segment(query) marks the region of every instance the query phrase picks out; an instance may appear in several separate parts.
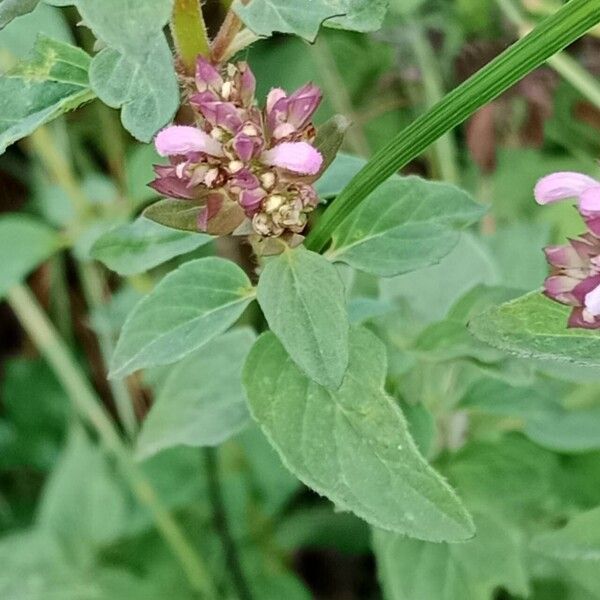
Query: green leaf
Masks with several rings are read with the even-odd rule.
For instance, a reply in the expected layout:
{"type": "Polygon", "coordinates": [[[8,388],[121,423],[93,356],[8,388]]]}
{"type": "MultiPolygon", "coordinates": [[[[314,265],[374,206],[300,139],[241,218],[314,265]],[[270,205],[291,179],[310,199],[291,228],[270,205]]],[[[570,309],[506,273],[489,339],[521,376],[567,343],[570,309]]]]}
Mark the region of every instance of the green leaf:
{"type": "Polygon", "coordinates": [[[254,293],[249,279],[237,265],[224,259],[211,257],[188,262],[166,276],[149,295],[137,304],[125,323],[111,362],[111,377],[121,377],[140,368],[172,363],[186,356],[229,328],[237,319],[252,299],[254,293]]]}
{"type": "Polygon", "coordinates": [[[494,597],[495,589],[502,587],[516,595],[526,597],[528,592],[528,581],[523,550],[519,533],[504,521],[489,515],[475,514],[476,537],[466,542],[457,544],[436,544],[415,540],[380,530],[374,531],[374,547],[377,560],[379,576],[387,600],[488,600],[494,597]]]}
{"type": "Polygon", "coordinates": [[[76,5],[86,25],[90,27],[98,39],[123,54],[142,57],[157,36],[159,37],[164,27],[168,23],[172,8],[172,0],[103,0],[99,2],[95,0],[74,0],[76,5]]]}
{"type": "Polygon", "coordinates": [[[0,29],[2,29],[17,17],[22,16],[33,11],[39,2],[39,0],[0,0],[0,29]]]}
{"type": "Polygon", "coordinates": [[[121,275],[125,276],[143,272],[163,263],[176,256],[190,252],[212,240],[211,236],[198,233],[194,234],[175,230],[165,227],[141,216],[132,223],[120,226],[101,236],[94,244],[91,250],[92,257],[103,262],[107,266],[121,275]]]}
{"type": "Polygon", "coordinates": [[[366,160],[358,157],[343,153],[339,153],[331,164],[315,184],[315,188],[320,198],[324,199],[333,198],[338,195],[367,162],[366,160]]]}
{"type": "Polygon", "coordinates": [[[369,194],[389,177],[418,156],[432,143],[461,123],[480,108],[503,93],[526,75],[541,65],[551,56],[568,46],[600,21],[600,0],[571,0],[520,40],[447,95],[438,103],[397,134],[376,153],[326,211],[307,238],[307,247],[316,251],[321,250],[338,227],[369,194]]]}
{"type": "Polygon", "coordinates": [[[459,241],[460,233],[456,228],[466,226],[478,220],[484,212],[483,208],[475,203],[467,193],[451,185],[424,181],[417,177],[409,177],[386,182],[370,195],[354,213],[334,232],[332,246],[327,255],[331,260],[344,262],[355,268],[384,277],[394,276],[429,266],[438,262],[452,250],[459,241]]]}
{"type": "Polygon", "coordinates": [[[46,532],[38,529],[32,529],[9,535],[0,540],[0,558],[3,568],[0,573],[0,597],[7,600],[114,600],[118,599],[137,600],[159,600],[165,596],[161,590],[155,591],[155,586],[123,570],[97,567],[82,569],[69,563],[63,555],[63,550],[60,543],[46,532]]]}
{"type": "Polygon", "coordinates": [[[170,50],[164,35],[160,34],[145,47],[145,53],[140,57],[135,54],[123,54],[112,48],[106,48],[93,58],[90,70],[90,81],[94,90],[102,101],[111,107],[118,108],[122,107],[121,119],[124,126],[140,141],[149,142],[157,131],[172,119],[179,105],[179,91],[170,50]]]}
{"type": "Polygon", "coordinates": [[[0,273],[0,297],[4,296],[9,289],[23,280],[28,274],[60,248],[61,243],[57,232],[35,219],[25,215],[6,215],[0,218],[0,259],[2,266],[0,273]]]}
{"type": "Polygon", "coordinates": [[[528,437],[541,446],[560,452],[585,452],[600,449],[600,405],[586,409],[566,410],[558,407],[554,410],[548,410],[529,419],[526,424],[525,432],[528,437]]]}
{"type": "Polygon", "coordinates": [[[75,426],[64,451],[45,487],[38,512],[37,525],[60,540],[69,560],[83,567],[93,563],[96,552],[102,547],[118,539],[126,530],[128,523],[128,500],[118,482],[119,481],[100,448],[94,445],[82,427],[75,426]]]}
{"type": "Polygon", "coordinates": [[[539,534],[532,540],[532,548],[544,555],[560,559],[579,560],[591,560],[600,561],[600,507],[578,514],[571,519],[566,526],[555,531],[539,534]]]}
{"type": "Polygon", "coordinates": [[[581,329],[570,329],[566,327],[570,308],[560,305],[537,292],[533,292],[476,316],[469,325],[471,332],[478,338],[494,347],[520,356],[571,362],[589,366],[600,366],[600,335],[597,331],[581,329]]]}
{"type": "Polygon", "coordinates": [[[348,364],[348,334],[349,324],[343,283],[334,266],[321,256],[300,247],[294,250],[287,250],[269,261],[261,274],[257,291],[258,300],[268,323],[296,364],[314,381],[332,389],[340,385],[348,364]]]}
{"type": "Polygon", "coordinates": [[[205,206],[188,200],[168,199],[163,199],[151,205],[144,210],[143,215],[146,218],[170,228],[182,231],[198,232],[198,217],[205,206]]]}
{"type": "Polygon", "coordinates": [[[178,445],[185,445],[194,447],[218,445],[232,436],[248,423],[249,417],[241,380],[241,371],[247,355],[255,339],[253,332],[248,329],[237,329],[214,340],[173,367],[161,388],[150,412],[145,420],[137,442],[137,455],[144,458],[170,447],[178,445]]]}
{"type": "Polygon", "coordinates": [[[235,0],[233,4],[233,9],[253,32],[260,36],[269,36],[276,32],[295,34],[313,42],[321,25],[361,32],[374,31],[380,28],[388,8],[389,0],[312,0],[309,5],[300,4],[295,0],[253,0],[248,4],[235,0]]]}
{"type": "Polygon", "coordinates": [[[307,485],[332,500],[340,509],[349,510],[375,526],[431,541],[455,541],[467,539],[474,534],[472,521],[452,489],[422,458],[408,432],[405,420],[398,406],[385,392],[383,387],[387,369],[384,345],[365,328],[351,331],[349,367],[339,391],[331,391],[311,381],[299,370],[272,332],[261,336],[250,353],[244,369],[243,377],[252,413],[287,467],[307,485]]]}
{"type": "Polygon", "coordinates": [[[90,80],[93,88],[103,102],[114,108],[122,108],[121,118],[125,128],[141,141],[149,142],[157,131],[172,119],[179,105],[179,90],[170,49],[162,31],[170,18],[173,0],[150,0],[142,2],[115,0],[104,0],[100,3],[95,0],[77,0],[76,4],[87,25],[92,29],[96,36],[108,46],[94,57],[90,71],[90,80]]]}
{"type": "Polygon", "coordinates": [[[19,64],[7,74],[0,77],[0,153],[4,152],[9,145],[22,138],[27,136],[40,126],[92,99],[94,95],[89,88],[88,79],[89,56],[82,50],[68,44],[40,35],[35,45],[32,57],[29,61],[19,64]]]}

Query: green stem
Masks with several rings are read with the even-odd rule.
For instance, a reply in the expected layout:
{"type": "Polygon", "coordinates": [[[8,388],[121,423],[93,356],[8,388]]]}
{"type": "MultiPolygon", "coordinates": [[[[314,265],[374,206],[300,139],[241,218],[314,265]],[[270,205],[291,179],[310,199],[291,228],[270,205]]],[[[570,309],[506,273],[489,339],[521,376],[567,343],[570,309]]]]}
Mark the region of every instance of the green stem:
{"type": "Polygon", "coordinates": [[[434,141],[464,121],[479,108],[500,95],[527,74],[541,65],[552,56],[580,37],[600,21],[600,0],[571,0],[555,14],[545,20],[536,28],[447,95],[438,103],[397,135],[369,161],[325,212],[307,239],[306,246],[315,251],[322,250],[337,227],[377,186],[423,152],[434,141]]]}
{"type": "Polygon", "coordinates": [[[67,393],[80,417],[94,428],[103,444],[117,460],[124,476],[138,500],[147,507],[153,516],[157,528],[181,564],[193,589],[212,599],[216,597],[215,590],[207,569],[203,562],[186,538],[178,524],[159,499],[150,483],[141,469],[133,459],[85,376],[83,374],[64,343],[29,289],[22,285],[17,285],[8,292],[8,302],[23,327],[39,350],[43,354],[67,393]]]}
{"type": "Polygon", "coordinates": [[[228,569],[237,593],[239,600],[252,600],[252,596],[241,566],[235,542],[228,526],[227,518],[220,480],[217,450],[208,446],[204,451],[210,500],[212,505],[215,528],[221,540],[225,554],[228,569]]]}
{"type": "MultiPolygon", "coordinates": [[[[444,95],[442,80],[438,61],[425,31],[419,23],[412,21],[408,24],[412,33],[413,49],[421,74],[426,106],[428,110],[442,99],[444,95]]],[[[434,155],[440,178],[448,182],[456,184],[460,181],[459,170],[457,164],[457,148],[451,131],[436,140],[432,145],[434,155]]]]}
{"type": "MultiPolygon", "coordinates": [[[[598,108],[600,108],[600,83],[591,75],[575,60],[568,54],[563,52],[557,54],[549,59],[548,64],[577,90],[598,108]]],[[[531,25],[524,17],[511,0],[497,0],[497,3],[506,16],[520,31],[522,36],[531,29],[531,25]]]]}
{"type": "MultiPolygon", "coordinates": [[[[119,418],[129,438],[133,439],[137,431],[138,425],[131,397],[125,381],[121,379],[108,379],[109,384],[119,418]]],[[[90,310],[96,310],[104,305],[104,296],[106,285],[102,273],[98,267],[91,263],[79,263],[79,273],[86,301],[90,310]]],[[[104,365],[107,365],[114,350],[114,344],[110,332],[102,331],[97,332],[97,338],[104,365]]]]}
{"type": "Polygon", "coordinates": [[[175,0],[171,20],[171,30],[177,51],[182,63],[188,74],[194,73],[198,55],[208,56],[210,52],[210,44],[199,0],[175,0]]]}

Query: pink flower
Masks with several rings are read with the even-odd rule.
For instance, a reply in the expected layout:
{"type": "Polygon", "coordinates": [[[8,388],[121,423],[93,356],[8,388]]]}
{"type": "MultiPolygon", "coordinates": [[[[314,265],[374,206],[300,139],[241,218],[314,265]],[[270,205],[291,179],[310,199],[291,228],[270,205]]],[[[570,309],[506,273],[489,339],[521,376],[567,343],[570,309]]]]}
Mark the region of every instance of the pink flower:
{"type": "Polygon", "coordinates": [[[323,163],[323,157],[314,147],[305,142],[283,142],[274,147],[274,148],[263,153],[261,158],[265,164],[282,168],[296,173],[308,175],[314,175],[318,173],[323,163]]]}
{"type": "Polygon", "coordinates": [[[534,194],[537,202],[542,205],[573,198],[577,198],[579,211],[587,224],[589,229],[596,235],[600,236],[600,182],[586,175],[575,172],[558,172],[540,179],[535,187],[534,194]]]}
{"type": "Polygon", "coordinates": [[[197,224],[202,230],[216,229],[230,232],[239,226],[238,214],[251,219],[255,232],[267,238],[301,233],[307,222],[307,216],[319,202],[312,184],[322,172],[324,158],[313,144],[317,132],[311,120],[321,100],[321,91],[312,84],[307,84],[289,96],[281,89],[272,90],[268,97],[266,110],[259,110],[255,98],[256,81],[250,67],[244,62],[216,67],[206,59],[199,56],[196,72],[196,91],[190,97],[190,106],[195,112],[195,126],[170,126],[156,136],[155,143],[158,154],[171,157],[171,166],[156,168],[157,177],[151,187],[170,197],[194,201],[203,207],[197,224]]]}
{"type": "Polygon", "coordinates": [[[223,150],[221,144],[206,133],[194,127],[184,126],[172,126],[164,129],[155,137],[155,146],[159,155],[166,156],[186,155],[194,152],[207,154],[213,156],[223,156],[223,150]]]}

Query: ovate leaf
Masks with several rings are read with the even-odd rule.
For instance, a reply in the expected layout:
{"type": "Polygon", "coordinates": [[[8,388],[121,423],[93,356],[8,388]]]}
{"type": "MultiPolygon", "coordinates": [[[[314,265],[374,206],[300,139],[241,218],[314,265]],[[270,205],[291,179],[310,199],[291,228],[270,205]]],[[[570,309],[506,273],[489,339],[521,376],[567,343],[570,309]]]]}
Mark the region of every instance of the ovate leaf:
{"type": "Polygon", "coordinates": [[[313,42],[321,25],[362,32],[378,30],[381,25],[388,7],[389,0],[312,0],[308,3],[303,3],[296,0],[252,0],[248,3],[243,3],[239,0],[235,0],[233,8],[248,27],[255,33],[261,36],[269,36],[276,32],[295,34],[313,42]]]}
{"type": "Polygon", "coordinates": [[[566,328],[570,309],[557,303],[537,292],[533,292],[478,315],[470,322],[470,330],[479,339],[499,349],[521,356],[571,362],[589,366],[600,366],[600,332],[592,330],[566,328]]]}
{"type": "Polygon", "coordinates": [[[474,202],[467,193],[451,185],[426,181],[416,177],[406,177],[388,181],[371,194],[352,215],[341,224],[333,235],[333,243],[328,255],[332,260],[345,262],[355,268],[386,277],[397,275],[432,265],[438,262],[457,245],[460,235],[458,228],[464,227],[478,220],[484,212],[482,207],[474,202]]]}
{"type": "Polygon", "coordinates": [[[165,277],[148,296],[138,303],[125,322],[111,364],[111,377],[121,377],[140,368],[171,363],[186,356],[229,328],[237,319],[254,296],[250,281],[243,271],[232,262],[219,258],[211,257],[188,262],[165,277]]]}
{"type": "Polygon", "coordinates": [[[348,331],[349,325],[343,283],[336,269],[322,256],[300,247],[294,250],[287,250],[268,262],[260,278],[257,292],[260,305],[270,326],[297,365],[313,380],[327,387],[338,388],[348,364],[348,331]]]}
{"type": "Polygon", "coordinates": [[[307,485],[332,500],[339,508],[351,511],[372,524],[385,529],[432,541],[454,541],[467,539],[475,533],[470,516],[448,484],[422,458],[408,432],[405,420],[398,405],[385,392],[383,387],[387,369],[384,345],[366,329],[353,329],[350,336],[350,360],[348,370],[339,389],[332,391],[313,382],[300,371],[272,333],[266,333],[259,339],[248,357],[243,376],[251,411],[286,466],[307,485]]]}
{"type": "Polygon", "coordinates": [[[387,600],[488,600],[493,597],[495,589],[501,586],[519,596],[526,597],[528,590],[528,585],[524,554],[519,533],[502,520],[492,516],[482,514],[474,516],[477,529],[476,537],[466,542],[457,544],[436,544],[411,539],[392,533],[376,530],[374,534],[374,543],[380,580],[387,600]]]}
{"type": "Polygon", "coordinates": [[[26,14],[33,11],[39,2],[39,0],[0,0],[0,29],[2,29],[15,18],[26,14]]]}
{"type": "Polygon", "coordinates": [[[0,261],[2,265],[0,272],[0,298],[9,290],[9,288],[23,280],[29,273],[60,248],[60,240],[57,232],[33,218],[25,215],[8,215],[0,218],[0,261]]]}
{"type": "Polygon", "coordinates": [[[138,456],[144,458],[169,447],[183,445],[196,447],[218,445],[239,431],[249,420],[241,377],[243,364],[255,338],[250,329],[237,329],[214,340],[173,367],[160,390],[151,411],[144,421],[137,445],[138,456]]]}
{"type": "Polygon", "coordinates": [[[173,0],[103,0],[99,2],[95,0],[74,0],[76,5],[86,24],[102,42],[124,54],[141,56],[147,53],[147,47],[156,36],[160,34],[167,23],[171,14],[173,0]]]}
{"type": "Polygon", "coordinates": [[[106,48],[93,58],[90,73],[90,80],[93,88],[103,102],[114,108],[122,108],[121,120],[124,126],[139,140],[149,142],[157,131],[172,119],[179,105],[179,92],[171,52],[163,34],[158,34],[153,41],[145,47],[145,53],[141,56],[134,54],[123,54],[112,48],[106,48]]]}
{"type": "Polygon", "coordinates": [[[27,136],[40,126],[92,99],[95,95],[89,88],[88,79],[89,57],[82,49],[39,35],[30,60],[20,64],[7,74],[0,77],[0,153],[17,140],[27,136]]]}
{"type": "Polygon", "coordinates": [[[175,230],[161,225],[141,216],[132,223],[120,226],[101,236],[95,243],[91,250],[91,257],[101,261],[112,270],[124,276],[143,272],[163,263],[176,256],[190,252],[211,241],[212,237],[199,233],[189,233],[175,230]]]}

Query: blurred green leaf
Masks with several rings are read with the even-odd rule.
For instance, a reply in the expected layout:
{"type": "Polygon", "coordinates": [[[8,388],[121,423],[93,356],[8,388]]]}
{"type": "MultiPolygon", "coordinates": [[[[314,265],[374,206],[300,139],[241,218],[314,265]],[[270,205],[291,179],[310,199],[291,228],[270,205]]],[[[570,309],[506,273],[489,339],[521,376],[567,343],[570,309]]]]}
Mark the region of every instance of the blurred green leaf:
{"type": "Polygon", "coordinates": [[[472,320],[469,326],[472,333],[481,340],[499,349],[524,357],[530,357],[576,363],[589,366],[600,366],[600,337],[596,331],[591,330],[567,328],[569,308],[552,301],[538,292],[533,292],[478,315],[472,320]]]}
{"type": "Polygon", "coordinates": [[[334,266],[321,256],[299,247],[293,250],[287,249],[280,255],[268,261],[260,277],[257,292],[258,301],[270,326],[296,364],[314,381],[332,389],[339,387],[348,364],[348,318],[343,284],[334,266]]]}
{"type": "Polygon", "coordinates": [[[3,565],[0,575],[0,597],[6,600],[113,600],[121,599],[134,600],[160,600],[162,594],[154,592],[153,586],[130,573],[120,569],[95,567],[91,569],[82,569],[68,562],[64,556],[59,542],[44,531],[34,529],[15,533],[0,540],[0,560],[3,565]]]}
{"type": "Polygon", "coordinates": [[[539,534],[533,539],[532,546],[536,551],[551,557],[569,559],[578,559],[596,561],[600,567],[600,507],[589,511],[581,513],[573,517],[564,528],[550,532],[539,534]]]}
{"type": "Polygon", "coordinates": [[[456,301],[475,286],[482,284],[490,285],[499,283],[500,277],[497,266],[488,249],[473,235],[464,233],[454,250],[437,265],[389,279],[380,282],[383,299],[406,299],[415,312],[427,322],[442,320],[456,301]]]}
{"type": "Polygon", "coordinates": [[[42,2],[37,7],[34,11],[11,23],[10,27],[0,31],[0,71],[4,72],[13,67],[17,61],[27,57],[35,43],[37,37],[42,34],[59,41],[73,44],[73,37],[67,22],[61,11],[42,2]]]}
{"type": "Polygon", "coordinates": [[[2,262],[2,268],[0,272],[0,297],[4,296],[11,287],[21,281],[33,270],[60,248],[61,243],[58,233],[34,218],[21,214],[0,216],[0,258],[2,262]]]}
{"type": "Polygon", "coordinates": [[[92,564],[96,553],[100,548],[112,542],[125,532],[128,521],[128,505],[126,497],[115,474],[102,450],[93,444],[84,430],[79,426],[75,426],[72,430],[64,452],[46,484],[40,503],[37,521],[38,527],[54,536],[61,542],[68,560],[83,567],[92,564]]]}
{"type": "Polygon", "coordinates": [[[350,342],[351,354],[349,369],[339,390],[333,392],[312,382],[300,372],[273,334],[264,334],[252,349],[244,369],[244,381],[252,413],[288,468],[309,486],[330,499],[341,509],[350,510],[372,524],[420,538],[439,541],[468,539],[473,533],[473,525],[468,514],[453,491],[419,454],[407,430],[406,423],[399,408],[383,389],[386,370],[385,348],[373,334],[363,329],[352,330],[350,342]]]}
{"type": "Polygon", "coordinates": [[[313,0],[309,5],[301,6],[294,0],[254,0],[246,6],[239,0],[234,0],[233,8],[247,26],[256,34],[262,36],[269,36],[276,32],[295,34],[313,42],[321,25],[356,31],[373,31],[379,29],[387,11],[389,0],[313,0]]]}
{"type": "Polygon", "coordinates": [[[488,600],[493,597],[495,590],[501,587],[516,595],[527,597],[529,587],[524,554],[519,532],[499,518],[483,514],[475,514],[476,535],[474,539],[456,544],[423,542],[380,530],[374,531],[374,548],[377,559],[379,576],[387,600],[488,600]]]}
{"type": "Polygon", "coordinates": [[[438,262],[452,250],[458,242],[460,234],[455,228],[464,227],[478,220],[484,214],[484,209],[473,202],[468,194],[451,185],[428,182],[413,176],[386,182],[374,191],[349,218],[333,234],[331,247],[327,254],[331,260],[346,262],[355,268],[385,277],[397,275],[429,266],[438,262]]]}
{"type": "Polygon", "coordinates": [[[318,179],[315,185],[318,194],[321,199],[328,199],[337,196],[366,163],[364,159],[340,152],[322,176],[318,179]]]}
{"type": "Polygon", "coordinates": [[[166,276],[147,297],[137,304],[125,323],[111,362],[111,377],[121,377],[140,368],[172,363],[196,350],[227,329],[236,321],[253,297],[252,286],[247,276],[237,265],[224,259],[211,257],[188,262],[166,276]]]}
{"type": "Polygon", "coordinates": [[[190,252],[212,240],[211,236],[198,233],[189,233],[175,230],[163,226],[143,217],[139,217],[134,222],[120,226],[108,232],[97,239],[91,250],[92,257],[103,262],[107,267],[123,276],[144,272],[177,256],[190,252]]]}
{"type": "Polygon", "coordinates": [[[363,521],[350,513],[334,511],[331,506],[319,506],[301,509],[285,517],[278,526],[275,535],[275,539],[279,546],[285,550],[292,551],[302,550],[303,548],[336,550],[349,554],[363,554],[369,550],[370,542],[370,533],[368,525],[363,521]]]}
{"type": "Polygon", "coordinates": [[[150,413],[145,419],[137,441],[137,454],[142,459],[174,445],[203,446],[214,446],[220,444],[240,430],[249,420],[241,378],[243,364],[256,337],[250,329],[237,329],[215,339],[174,366],[160,389],[150,413]]]}
{"type": "Polygon", "coordinates": [[[24,15],[33,11],[39,2],[39,0],[0,0],[0,29],[2,29],[14,19],[24,15]]]}
{"type": "Polygon", "coordinates": [[[94,95],[89,88],[88,79],[89,57],[83,50],[62,42],[40,35],[37,40],[32,57],[27,61],[19,64],[8,73],[0,77],[0,153],[17,140],[27,136],[40,126],[92,99],[94,95]]]}
{"type": "Polygon", "coordinates": [[[198,233],[199,229],[198,222],[201,213],[205,207],[204,203],[169,198],[161,200],[150,205],[143,211],[143,216],[157,223],[176,230],[193,232],[198,233]]]}
{"type": "Polygon", "coordinates": [[[28,465],[38,469],[47,470],[54,464],[62,444],[69,408],[66,395],[56,378],[42,359],[14,359],[5,363],[0,390],[6,423],[11,434],[7,444],[1,444],[0,463],[4,468],[14,468],[28,465]]]}

